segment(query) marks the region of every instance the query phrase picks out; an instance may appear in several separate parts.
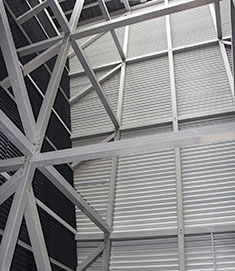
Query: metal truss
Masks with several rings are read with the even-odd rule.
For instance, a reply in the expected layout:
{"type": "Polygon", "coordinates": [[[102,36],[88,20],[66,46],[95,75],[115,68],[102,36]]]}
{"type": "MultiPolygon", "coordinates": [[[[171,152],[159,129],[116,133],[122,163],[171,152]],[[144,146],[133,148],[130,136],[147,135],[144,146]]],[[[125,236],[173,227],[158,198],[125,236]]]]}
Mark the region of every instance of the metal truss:
{"type": "MultiPolygon", "coordinates": [[[[104,241],[76,270],[86,270],[103,252],[103,259],[102,270],[108,270],[108,266],[111,240],[138,238],[138,233],[125,234],[119,235],[112,233],[112,225],[117,159],[118,155],[172,148],[175,150],[177,188],[178,231],[169,232],[165,231],[149,233],[141,238],[177,235],[179,246],[180,271],[185,271],[184,234],[205,233],[205,229],[195,229],[191,232],[184,231],[180,160],[180,147],[193,144],[202,144],[221,141],[235,140],[235,127],[234,123],[220,125],[184,131],[179,131],[178,122],[174,70],[173,51],[180,51],[186,48],[172,48],[170,21],[169,14],[204,5],[214,3],[215,23],[219,41],[222,37],[219,4],[219,0],[185,0],[181,2],[170,4],[165,0],[165,7],[155,7],[119,18],[112,19],[103,0],[98,1],[106,22],[85,28],[81,31],[77,26],[84,2],[84,0],[77,0],[69,22],[57,0],[44,0],[17,19],[18,24],[22,24],[41,12],[46,12],[45,8],[50,7],[63,31],[55,37],[20,48],[16,50],[13,40],[3,1],[0,0],[0,27],[1,39],[0,43],[9,76],[0,84],[7,90],[11,86],[14,93],[14,97],[24,129],[24,135],[4,113],[0,110],[0,129],[18,149],[22,152],[24,156],[1,161],[0,171],[7,180],[0,188],[0,205],[14,194],[13,200],[3,235],[0,248],[0,270],[9,271],[17,242],[24,246],[23,242],[17,241],[23,217],[25,217],[26,224],[31,242],[31,249],[33,253],[38,271],[51,271],[51,263],[57,263],[48,256],[37,208],[37,204],[74,234],[80,240],[75,230],[34,196],[32,185],[35,170],[39,169],[67,198],[83,212],[102,230],[103,234],[87,237],[88,240],[92,238],[104,241]],[[120,140],[120,122],[122,111],[125,72],[127,63],[141,61],[137,58],[126,59],[129,25],[161,16],[166,16],[166,22],[168,50],[157,54],[144,56],[141,60],[156,57],[157,55],[168,54],[170,71],[172,107],[173,111],[172,116],[174,128],[173,132],[149,137],[125,140],[120,140]],[[58,150],[46,153],[40,153],[57,93],[62,75],[71,45],[92,84],[81,93],[70,100],[71,105],[91,91],[95,90],[112,122],[116,131],[107,137],[103,142],[89,146],[63,150],[58,150]],[[70,163],[72,168],[76,168],[84,161],[104,157],[112,157],[112,172],[109,199],[108,217],[106,221],[85,201],[56,169],[54,165],[70,163]],[[83,51],[85,47],[98,38],[106,31],[110,31],[120,55],[120,61],[113,69],[98,80],[83,51]],[[31,72],[50,59],[57,54],[56,63],[47,88],[37,121],[35,121],[24,79],[31,72]],[[108,100],[103,91],[101,84],[107,80],[121,69],[121,75],[117,116],[113,111],[108,100]],[[114,29],[125,26],[124,47],[121,47],[114,29]],[[38,53],[36,57],[22,67],[17,56],[25,56],[34,53],[38,53]],[[80,46],[76,40],[93,34],[97,35],[88,40],[87,44],[80,46]],[[13,176],[7,175],[8,171],[16,171],[13,176]],[[108,142],[114,138],[114,142],[108,142]]],[[[234,16],[232,16],[232,41],[234,41],[234,16]]],[[[230,85],[234,96],[234,85],[229,74],[230,85]]],[[[234,1],[231,0],[231,14],[234,14],[234,1]]],[[[224,43],[220,42],[222,56],[224,53],[224,43]]],[[[124,1],[126,8],[130,9],[128,1],[124,1]]],[[[228,61],[224,55],[224,64],[228,66],[228,61]]],[[[221,229],[208,229],[212,233],[221,229]]],[[[205,46],[203,43],[193,46],[205,46]]],[[[234,42],[232,42],[233,52],[234,56],[234,42]]],[[[218,39],[210,42],[217,43],[218,39]]],[[[65,270],[70,269],[63,266],[65,270]]]]}

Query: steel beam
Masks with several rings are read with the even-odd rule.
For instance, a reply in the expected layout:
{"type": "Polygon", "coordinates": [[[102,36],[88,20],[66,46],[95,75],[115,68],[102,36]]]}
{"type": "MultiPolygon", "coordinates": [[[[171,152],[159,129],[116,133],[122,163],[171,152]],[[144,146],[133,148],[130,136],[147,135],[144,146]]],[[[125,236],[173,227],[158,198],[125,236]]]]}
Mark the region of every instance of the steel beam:
{"type": "Polygon", "coordinates": [[[234,77],[235,73],[235,5],[234,1],[230,0],[230,10],[231,26],[232,43],[232,51],[233,67],[233,73],[234,87],[235,85],[235,75],[234,77]]]}
{"type": "MultiPolygon", "coordinates": [[[[99,83],[102,84],[106,81],[108,80],[120,70],[123,64],[124,63],[122,63],[118,65],[108,72],[103,76],[99,79],[99,83]]],[[[90,85],[89,87],[81,92],[70,99],[70,105],[71,105],[75,103],[80,99],[86,95],[94,89],[93,85],[90,85]]]]}
{"type": "Polygon", "coordinates": [[[54,167],[50,166],[45,166],[47,167],[40,168],[40,170],[57,188],[58,189],[75,205],[93,222],[103,231],[108,234],[109,232],[110,234],[110,229],[106,222],[102,219],[100,215],[85,201],[80,194],[75,191],[75,190],[66,180],[54,167]]]}
{"type": "Polygon", "coordinates": [[[218,142],[231,141],[235,139],[235,125],[232,121],[231,123],[216,125],[211,125],[200,128],[192,129],[176,132],[170,132],[151,136],[147,136],[143,138],[124,139],[119,141],[95,144],[87,146],[72,148],[61,150],[42,153],[32,157],[31,161],[35,163],[35,165],[41,167],[49,165],[54,165],[68,163],[78,161],[82,161],[128,154],[134,153],[168,149],[196,144],[204,144],[218,142]]]}
{"type": "Polygon", "coordinates": [[[4,172],[15,171],[19,169],[21,167],[22,167],[25,161],[25,157],[21,156],[22,157],[17,157],[8,159],[0,160],[0,172],[4,172]]]}
{"type": "Polygon", "coordinates": [[[89,26],[81,30],[77,29],[77,30],[73,32],[72,36],[74,40],[85,37],[106,31],[109,31],[121,27],[132,24],[137,23],[148,20],[167,15],[178,12],[208,4],[221,1],[219,0],[185,0],[178,3],[174,3],[167,6],[160,7],[156,7],[131,14],[129,14],[126,16],[115,19],[102,23],[97,24],[93,26],[89,26]]]}
{"type": "Polygon", "coordinates": [[[81,14],[82,10],[85,0],[76,0],[73,10],[69,23],[70,32],[71,31],[73,31],[77,27],[81,14]]]}
{"type": "Polygon", "coordinates": [[[217,35],[219,39],[222,39],[222,28],[221,19],[220,4],[221,3],[217,2],[214,5],[215,11],[216,23],[216,27],[217,35]]]}
{"type": "Polygon", "coordinates": [[[34,194],[31,187],[31,189],[27,192],[27,202],[24,215],[27,228],[29,235],[30,240],[35,261],[37,268],[38,271],[52,271],[51,267],[44,238],[39,217],[35,199],[34,194]]]}
{"type": "Polygon", "coordinates": [[[31,144],[31,143],[25,136],[16,126],[5,114],[0,108],[0,131],[16,146],[19,150],[25,154],[29,154],[33,153],[36,149],[34,145],[31,144]]]}
{"type": "Polygon", "coordinates": [[[7,17],[4,5],[2,0],[0,0],[0,26],[1,38],[0,42],[3,55],[8,72],[14,94],[16,99],[17,105],[22,122],[25,132],[28,138],[33,142],[35,141],[35,137],[36,131],[35,121],[33,113],[27,91],[18,61],[16,50],[11,32],[10,26],[7,17]]]}
{"type": "MultiPolygon", "coordinates": [[[[120,56],[123,61],[125,60],[126,56],[124,53],[121,45],[116,34],[115,30],[110,30],[110,32],[114,41],[115,44],[120,56]]],[[[111,19],[110,15],[109,14],[108,10],[104,1],[105,0],[98,0],[99,5],[104,17],[106,21],[110,21],[111,19]]]]}
{"type": "Polygon", "coordinates": [[[0,205],[8,199],[14,193],[16,192],[17,186],[23,175],[23,169],[21,168],[3,184],[0,187],[0,205]]]}
{"type": "Polygon", "coordinates": [[[0,269],[5,271],[10,270],[10,268],[18,237],[24,213],[27,200],[27,189],[31,182],[35,171],[35,169],[33,165],[29,163],[25,164],[25,169],[20,183],[18,184],[10,210],[5,228],[4,234],[1,241],[0,252],[0,269]]]}
{"type": "Polygon", "coordinates": [[[44,10],[44,9],[48,7],[49,4],[48,4],[47,0],[44,1],[38,4],[33,8],[26,12],[22,15],[17,18],[17,21],[21,24],[25,23],[27,21],[31,18],[33,17],[44,10]]]}
{"type": "Polygon", "coordinates": [[[87,270],[88,267],[92,265],[92,263],[94,263],[99,256],[100,256],[104,249],[104,244],[102,244],[90,255],[77,267],[76,271],[83,271],[87,270]]]}
{"type": "Polygon", "coordinates": [[[72,40],[71,46],[72,44],[73,49],[81,63],[89,79],[94,87],[95,90],[102,103],[110,118],[116,128],[120,127],[119,126],[119,122],[109,103],[107,98],[102,90],[102,88],[94,72],[88,63],[88,62],[85,56],[80,47],[77,43],[76,41],[72,40]]]}

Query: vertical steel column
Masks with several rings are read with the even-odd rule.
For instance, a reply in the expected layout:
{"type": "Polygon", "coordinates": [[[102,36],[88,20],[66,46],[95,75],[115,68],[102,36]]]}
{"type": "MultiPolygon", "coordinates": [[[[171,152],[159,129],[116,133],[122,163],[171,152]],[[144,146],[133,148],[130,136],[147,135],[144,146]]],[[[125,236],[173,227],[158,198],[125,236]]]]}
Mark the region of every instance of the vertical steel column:
{"type": "MultiPolygon", "coordinates": [[[[235,72],[235,2],[234,0],[230,0],[230,10],[231,24],[231,28],[232,44],[232,50],[233,66],[233,81],[235,87],[235,76],[234,78],[235,72]]],[[[233,90],[234,92],[234,89],[233,90]]]]}
{"type": "MultiPolygon", "coordinates": [[[[177,206],[177,211],[178,233],[178,247],[179,267],[179,271],[186,271],[185,258],[185,249],[184,230],[184,226],[183,203],[182,187],[181,166],[181,162],[180,149],[178,146],[175,150],[175,168],[176,172],[177,206]]],[[[168,15],[165,17],[166,21],[166,25],[167,39],[168,49],[169,71],[170,77],[171,95],[172,107],[173,127],[173,131],[175,132],[179,131],[178,122],[177,106],[176,87],[175,83],[174,62],[172,46],[172,40],[170,20],[170,16],[168,15]]],[[[165,5],[168,5],[168,0],[165,0],[165,5]]]]}
{"type": "MultiPolygon", "coordinates": [[[[115,199],[116,181],[118,165],[118,157],[116,156],[112,158],[112,166],[110,183],[109,192],[109,197],[107,215],[107,222],[111,229],[111,231],[113,226],[114,210],[115,199]]],[[[123,101],[124,93],[124,89],[126,70],[126,62],[124,61],[123,65],[121,68],[120,82],[119,89],[119,96],[118,100],[117,117],[120,124],[121,124],[122,115],[123,101]]],[[[111,242],[109,236],[105,236],[104,245],[105,245],[103,254],[102,271],[108,271],[109,269],[110,260],[111,246],[111,242]]],[[[125,55],[127,55],[128,46],[129,32],[129,26],[125,26],[124,39],[124,45],[123,50],[125,55]]],[[[115,140],[120,140],[120,131],[118,130],[116,135],[115,140]]]]}
{"type": "Polygon", "coordinates": [[[216,259],[215,254],[214,239],[214,235],[212,232],[211,234],[210,237],[211,235],[211,240],[212,252],[213,266],[213,270],[216,271],[216,259]]]}

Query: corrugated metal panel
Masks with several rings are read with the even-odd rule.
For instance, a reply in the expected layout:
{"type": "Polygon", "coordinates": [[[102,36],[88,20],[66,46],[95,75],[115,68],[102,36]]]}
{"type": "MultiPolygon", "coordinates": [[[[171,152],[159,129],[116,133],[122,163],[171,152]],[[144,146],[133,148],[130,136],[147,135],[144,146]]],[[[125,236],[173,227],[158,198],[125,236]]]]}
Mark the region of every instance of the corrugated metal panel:
{"type": "Polygon", "coordinates": [[[179,116],[195,115],[195,117],[204,114],[221,111],[222,110],[234,110],[234,106],[232,96],[227,77],[220,51],[218,44],[209,46],[175,54],[174,57],[175,63],[176,85],[177,90],[178,112],[179,116]]]}
{"type": "Polygon", "coordinates": [[[226,52],[228,57],[229,62],[232,73],[233,73],[233,63],[232,52],[231,47],[227,46],[224,48],[226,48],[226,52]]]}
{"type": "Polygon", "coordinates": [[[161,125],[163,126],[149,127],[136,129],[128,131],[125,131],[121,133],[121,139],[125,139],[132,138],[140,137],[149,135],[153,135],[157,134],[170,132],[173,131],[173,126],[171,125],[161,125]]]}
{"type": "Polygon", "coordinates": [[[222,31],[223,37],[230,36],[231,34],[231,28],[230,11],[230,7],[229,0],[224,0],[220,2],[221,18],[222,27],[222,31]]]}
{"type": "MultiPolygon", "coordinates": [[[[77,242],[77,244],[78,266],[88,257],[96,250],[101,243],[99,242],[77,242]]],[[[92,271],[101,271],[102,269],[102,255],[87,269],[85,270],[92,271]]]]}
{"type": "Polygon", "coordinates": [[[234,233],[214,234],[215,257],[216,259],[216,271],[231,271],[235,270],[235,233],[233,232],[234,233]]]}
{"type": "Polygon", "coordinates": [[[107,135],[103,135],[92,137],[78,139],[74,139],[72,142],[72,146],[75,147],[85,146],[93,144],[100,143],[104,140],[109,136],[109,134],[107,135]]]}
{"type": "MultiPolygon", "coordinates": [[[[105,65],[113,62],[121,60],[117,49],[110,32],[107,32],[107,33],[103,35],[98,39],[84,49],[84,53],[92,67],[95,68],[99,66],[105,65]]],[[[83,69],[81,65],[76,56],[75,56],[70,59],[70,73],[82,71],[83,69]]],[[[122,47],[123,45],[124,33],[124,28],[115,29],[118,38],[121,45],[122,47]]]]}
{"type": "Polygon", "coordinates": [[[124,104],[122,126],[126,128],[151,124],[171,120],[172,111],[171,108],[171,101],[170,82],[169,73],[168,56],[159,57],[159,58],[128,65],[126,75],[125,81],[124,104]]]}
{"type": "Polygon", "coordinates": [[[183,194],[184,208],[184,215],[185,227],[213,225],[224,225],[235,221],[235,182],[234,182],[235,166],[234,160],[235,154],[235,142],[228,142],[226,143],[209,144],[187,147],[181,149],[182,167],[183,194]]]}
{"type": "Polygon", "coordinates": [[[209,6],[204,6],[192,9],[170,15],[172,31],[173,47],[178,47],[196,43],[214,39],[216,38],[216,34],[212,19],[209,8],[209,6]]]}
{"type": "MultiPolygon", "coordinates": [[[[71,106],[72,132],[73,136],[83,136],[112,131],[115,129],[110,119],[99,98],[95,91],[93,90],[81,99],[76,103],[71,106]]],[[[102,89],[108,100],[114,112],[116,113],[117,107],[119,87],[120,76],[120,72],[119,72],[107,81],[102,84],[102,89]]]]}
{"type": "Polygon", "coordinates": [[[168,151],[154,152],[148,153],[136,154],[120,157],[118,163],[118,168],[116,186],[116,193],[114,217],[114,232],[142,231],[146,232],[150,230],[155,230],[165,228],[176,228],[177,224],[176,186],[174,153],[173,149],[168,151]]]}
{"type": "Polygon", "coordinates": [[[139,241],[138,240],[132,241],[117,241],[112,243],[110,271],[118,270],[125,271],[134,271],[138,270],[145,271],[174,271],[178,270],[178,261],[177,238],[166,238],[164,239],[143,240],[139,241]]]}
{"type": "Polygon", "coordinates": [[[211,239],[210,235],[197,235],[193,236],[186,236],[185,238],[186,260],[186,270],[189,271],[214,271],[213,260],[213,255],[212,248],[211,239]]]}
{"type": "Polygon", "coordinates": [[[132,57],[144,55],[164,50],[168,50],[167,49],[166,28],[165,19],[166,18],[162,17],[131,25],[130,28],[129,33],[128,58],[132,57]]]}
{"type": "MultiPolygon", "coordinates": [[[[104,219],[106,219],[107,209],[108,204],[109,186],[110,178],[112,163],[112,159],[99,159],[86,162],[74,171],[74,184],[75,188],[91,205],[104,219]]],[[[76,213],[77,225],[77,229],[80,234],[85,233],[95,232],[99,232],[99,230],[81,211],[77,209],[76,213]]]]}

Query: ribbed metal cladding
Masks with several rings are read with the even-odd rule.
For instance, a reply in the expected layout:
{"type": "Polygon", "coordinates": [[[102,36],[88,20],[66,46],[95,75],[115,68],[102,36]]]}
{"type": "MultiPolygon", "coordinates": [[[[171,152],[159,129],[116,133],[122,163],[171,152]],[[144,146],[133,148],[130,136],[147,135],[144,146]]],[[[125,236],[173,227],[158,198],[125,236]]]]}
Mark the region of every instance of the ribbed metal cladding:
{"type": "Polygon", "coordinates": [[[142,240],[126,241],[118,241],[112,242],[111,256],[110,271],[120,270],[123,271],[134,271],[138,270],[145,271],[178,271],[178,261],[177,238],[163,238],[161,239],[142,240]]]}
{"type": "MultiPolygon", "coordinates": [[[[94,89],[92,91],[71,106],[72,132],[73,136],[83,136],[112,131],[115,129],[110,119],[99,98],[94,89]]],[[[102,84],[102,89],[109,102],[112,109],[116,114],[118,100],[119,86],[120,76],[120,72],[119,72],[108,80],[102,84]]],[[[79,87],[78,90],[79,94],[79,87]]]]}
{"type": "MultiPolygon", "coordinates": [[[[112,159],[99,159],[91,161],[86,162],[74,171],[74,184],[75,188],[100,215],[105,219],[106,219],[108,203],[109,187],[112,163],[112,159]]],[[[81,211],[77,209],[76,212],[77,226],[78,234],[100,232],[100,231],[81,211]]]]}
{"type": "Polygon", "coordinates": [[[209,40],[216,38],[216,34],[212,19],[210,12],[209,6],[203,6],[197,8],[191,9],[181,12],[170,15],[171,22],[172,32],[173,47],[178,47],[192,44],[209,40]]]}
{"type": "Polygon", "coordinates": [[[163,56],[158,58],[128,65],[127,64],[127,69],[125,81],[124,100],[124,104],[122,124],[124,128],[146,125],[171,120],[172,111],[171,106],[170,80],[169,73],[168,56],[163,56]]]}
{"type": "Polygon", "coordinates": [[[214,270],[213,259],[213,253],[211,241],[211,238],[209,234],[205,235],[185,236],[186,260],[186,270],[189,271],[216,271],[214,270]]]}
{"type": "Polygon", "coordinates": [[[130,232],[134,231],[145,232],[152,230],[164,229],[169,228],[173,229],[177,227],[177,215],[176,192],[176,185],[174,151],[170,150],[168,151],[164,151],[129,155],[120,157],[118,161],[118,166],[116,186],[116,193],[114,215],[114,219],[113,232],[130,232]]]}
{"type": "MultiPolygon", "coordinates": [[[[88,257],[96,250],[101,243],[99,242],[78,242],[77,244],[78,262],[78,266],[88,257]]],[[[102,254],[91,266],[86,269],[86,270],[91,271],[101,271],[102,269],[102,254]]]]}
{"type": "Polygon", "coordinates": [[[128,57],[134,57],[156,52],[164,50],[168,50],[167,49],[166,28],[165,19],[166,18],[162,17],[131,25],[130,27],[129,34],[128,57]]]}
{"type": "MultiPolygon", "coordinates": [[[[92,67],[95,68],[99,66],[105,65],[116,61],[121,61],[120,56],[117,49],[110,32],[107,32],[87,47],[84,49],[84,53],[92,67]]],[[[75,54],[70,60],[70,73],[82,71],[83,69],[78,59],[75,54]]],[[[124,28],[117,28],[119,29],[115,29],[118,39],[122,47],[123,46],[124,32],[124,28]]]]}
{"type": "Polygon", "coordinates": [[[228,271],[235,270],[235,256],[234,258],[235,252],[235,232],[232,233],[214,234],[215,257],[216,259],[216,271],[228,271]]]}
{"type": "Polygon", "coordinates": [[[223,37],[226,37],[231,35],[231,28],[230,11],[230,0],[224,0],[220,2],[221,19],[222,27],[222,31],[223,37]]]}
{"type": "Polygon", "coordinates": [[[226,51],[228,58],[230,66],[232,72],[233,74],[233,64],[232,51],[231,47],[227,46],[226,47],[226,51]]]}
{"type": "Polygon", "coordinates": [[[234,222],[235,216],[235,186],[234,182],[235,166],[234,160],[235,154],[235,142],[227,142],[223,143],[200,145],[183,148],[181,150],[181,155],[183,191],[184,217],[185,227],[215,225],[228,225],[234,222]]]}
{"type": "Polygon", "coordinates": [[[231,90],[229,85],[227,76],[221,55],[218,45],[212,45],[205,47],[174,54],[175,67],[176,83],[178,110],[178,114],[180,117],[194,114],[195,116],[199,116],[202,114],[207,114],[224,110],[234,110],[234,106],[232,98],[231,90]]]}

